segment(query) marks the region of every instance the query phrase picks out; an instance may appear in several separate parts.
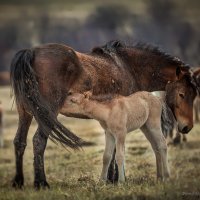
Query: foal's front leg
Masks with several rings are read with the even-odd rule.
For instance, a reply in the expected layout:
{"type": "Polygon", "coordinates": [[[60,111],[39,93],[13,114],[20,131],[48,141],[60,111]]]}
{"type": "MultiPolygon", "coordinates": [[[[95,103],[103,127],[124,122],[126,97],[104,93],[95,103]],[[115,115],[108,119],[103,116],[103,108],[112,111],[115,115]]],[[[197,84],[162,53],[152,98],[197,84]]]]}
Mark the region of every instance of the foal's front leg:
{"type": "Polygon", "coordinates": [[[116,134],[116,160],[118,168],[119,174],[118,182],[124,182],[125,180],[124,163],[125,146],[125,137],[126,133],[124,132],[120,132],[116,134]]]}
{"type": "Polygon", "coordinates": [[[101,174],[101,178],[100,179],[104,181],[107,181],[108,170],[110,162],[111,162],[112,156],[115,146],[115,139],[109,132],[105,132],[105,143],[106,141],[105,149],[103,157],[103,166],[101,174]]]}
{"type": "Polygon", "coordinates": [[[34,182],[34,186],[36,189],[40,189],[40,187],[45,188],[49,188],[49,184],[47,183],[45,174],[44,165],[44,153],[46,146],[48,137],[43,134],[39,126],[33,138],[33,142],[34,160],[34,175],[35,173],[34,182]]]}

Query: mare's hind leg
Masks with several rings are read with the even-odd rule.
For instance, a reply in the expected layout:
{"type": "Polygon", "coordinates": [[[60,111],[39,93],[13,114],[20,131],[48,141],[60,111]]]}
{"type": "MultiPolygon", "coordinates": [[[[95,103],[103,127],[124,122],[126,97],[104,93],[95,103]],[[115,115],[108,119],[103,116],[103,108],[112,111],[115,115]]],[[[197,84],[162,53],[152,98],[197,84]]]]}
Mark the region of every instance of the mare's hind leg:
{"type": "Polygon", "coordinates": [[[101,177],[100,179],[104,181],[108,180],[107,179],[109,165],[111,161],[113,152],[115,148],[115,138],[108,132],[105,133],[106,144],[104,153],[103,158],[103,166],[102,170],[101,177]]]}
{"type": "Polygon", "coordinates": [[[116,152],[116,148],[115,148],[112,155],[112,159],[109,166],[107,179],[112,183],[114,183],[118,181],[118,174],[119,176],[118,168],[115,158],[116,152]]]}
{"type": "Polygon", "coordinates": [[[23,108],[19,108],[21,109],[18,109],[19,117],[18,129],[16,135],[14,139],[15,154],[16,164],[16,174],[13,180],[12,185],[13,187],[17,187],[21,188],[22,187],[24,183],[23,168],[23,156],[26,146],[27,137],[28,131],[29,128],[32,120],[32,116],[26,112],[23,108]]]}
{"type": "Polygon", "coordinates": [[[169,172],[167,156],[167,146],[165,138],[161,131],[161,128],[155,128],[149,127],[146,125],[144,125],[141,129],[144,134],[149,141],[150,142],[155,154],[156,159],[157,171],[157,178],[163,180],[164,178],[168,178],[170,173],[169,172]]]}
{"type": "Polygon", "coordinates": [[[47,183],[46,178],[44,167],[44,153],[46,146],[48,137],[43,134],[40,127],[39,126],[33,138],[33,142],[34,160],[34,186],[36,189],[40,189],[40,187],[45,188],[49,188],[49,184],[47,183]]]}

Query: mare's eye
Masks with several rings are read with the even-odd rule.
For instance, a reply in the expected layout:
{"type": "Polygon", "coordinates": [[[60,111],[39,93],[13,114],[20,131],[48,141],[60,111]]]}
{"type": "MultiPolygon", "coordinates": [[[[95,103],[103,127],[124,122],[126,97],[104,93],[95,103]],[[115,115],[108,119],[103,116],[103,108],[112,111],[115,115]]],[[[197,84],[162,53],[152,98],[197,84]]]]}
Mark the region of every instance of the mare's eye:
{"type": "Polygon", "coordinates": [[[179,93],[179,95],[183,100],[184,98],[185,97],[183,93],[179,93]]]}

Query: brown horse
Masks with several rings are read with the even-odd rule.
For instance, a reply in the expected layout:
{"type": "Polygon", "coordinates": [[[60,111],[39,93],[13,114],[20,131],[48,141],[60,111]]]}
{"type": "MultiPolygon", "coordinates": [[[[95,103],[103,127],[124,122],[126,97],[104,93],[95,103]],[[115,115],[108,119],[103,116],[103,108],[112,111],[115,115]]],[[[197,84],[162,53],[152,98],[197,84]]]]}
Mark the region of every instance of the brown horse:
{"type": "MultiPolygon", "coordinates": [[[[177,112],[177,120],[181,119],[185,123],[180,123],[179,130],[185,134],[193,128],[193,114],[192,105],[196,92],[193,79],[189,73],[189,69],[183,62],[160,51],[156,48],[144,45],[127,46],[118,41],[113,41],[108,43],[104,46],[95,48],[91,53],[87,54],[80,53],[67,46],[58,44],[48,44],[29,49],[19,51],[12,60],[11,69],[11,82],[14,90],[19,116],[19,120],[18,129],[14,141],[16,161],[16,174],[13,181],[13,187],[22,187],[24,182],[23,171],[23,156],[26,145],[27,134],[33,115],[38,123],[38,129],[33,137],[34,161],[34,168],[35,176],[34,185],[36,188],[45,187],[49,187],[46,178],[44,168],[44,153],[48,137],[72,148],[78,148],[81,144],[81,140],[57,121],[57,115],[61,111],[66,98],[72,92],[77,92],[81,93],[90,90],[94,95],[119,94],[126,96],[138,91],[144,90],[148,91],[161,90],[165,90],[166,84],[170,81],[173,86],[178,88],[178,93],[173,94],[173,98],[177,98],[178,103],[174,112],[177,112]]],[[[66,111],[65,116],[72,117],[87,118],[79,113],[67,113],[66,111]]],[[[112,179],[113,175],[108,177],[112,179]]]]}

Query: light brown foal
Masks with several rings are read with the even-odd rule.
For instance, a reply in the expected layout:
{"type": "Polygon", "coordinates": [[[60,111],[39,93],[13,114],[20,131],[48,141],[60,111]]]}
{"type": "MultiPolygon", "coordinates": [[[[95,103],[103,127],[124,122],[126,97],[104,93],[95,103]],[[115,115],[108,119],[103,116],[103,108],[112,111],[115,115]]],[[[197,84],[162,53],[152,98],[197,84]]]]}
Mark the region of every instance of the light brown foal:
{"type": "Polygon", "coordinates": [[[118,166],[119,174],[119,182],[125,182],[124,168],[125,140],[127,133],[140,128],[141,130],[149,141],[154,151],[156,157],[157,171],[157,178],[162,180],[167,177],[169,177],[169,173],[167,157],[167,148],[166,141],[162,133],[161,128],[161,115],[163,107],[163,103],[161,98],[153,96],[150,92],[138,92],[126,97],[122,96],[118,96],[110,100],[101,102],[96,100],[89,99],[90,93],[82,94],[78,93],[70,95],[64,106],[67,110],[63,109],[60,113],[74,112],[86,115],[91,118],[98,120],[102,127],[104,128],[105,132],[106,145],[105,150],[103,157],[103,167],[101,175],[102,180],[106,181],[107,179],[108,168],[112,158],[112,154],[116,145],[116,161],[118,166]]]}

